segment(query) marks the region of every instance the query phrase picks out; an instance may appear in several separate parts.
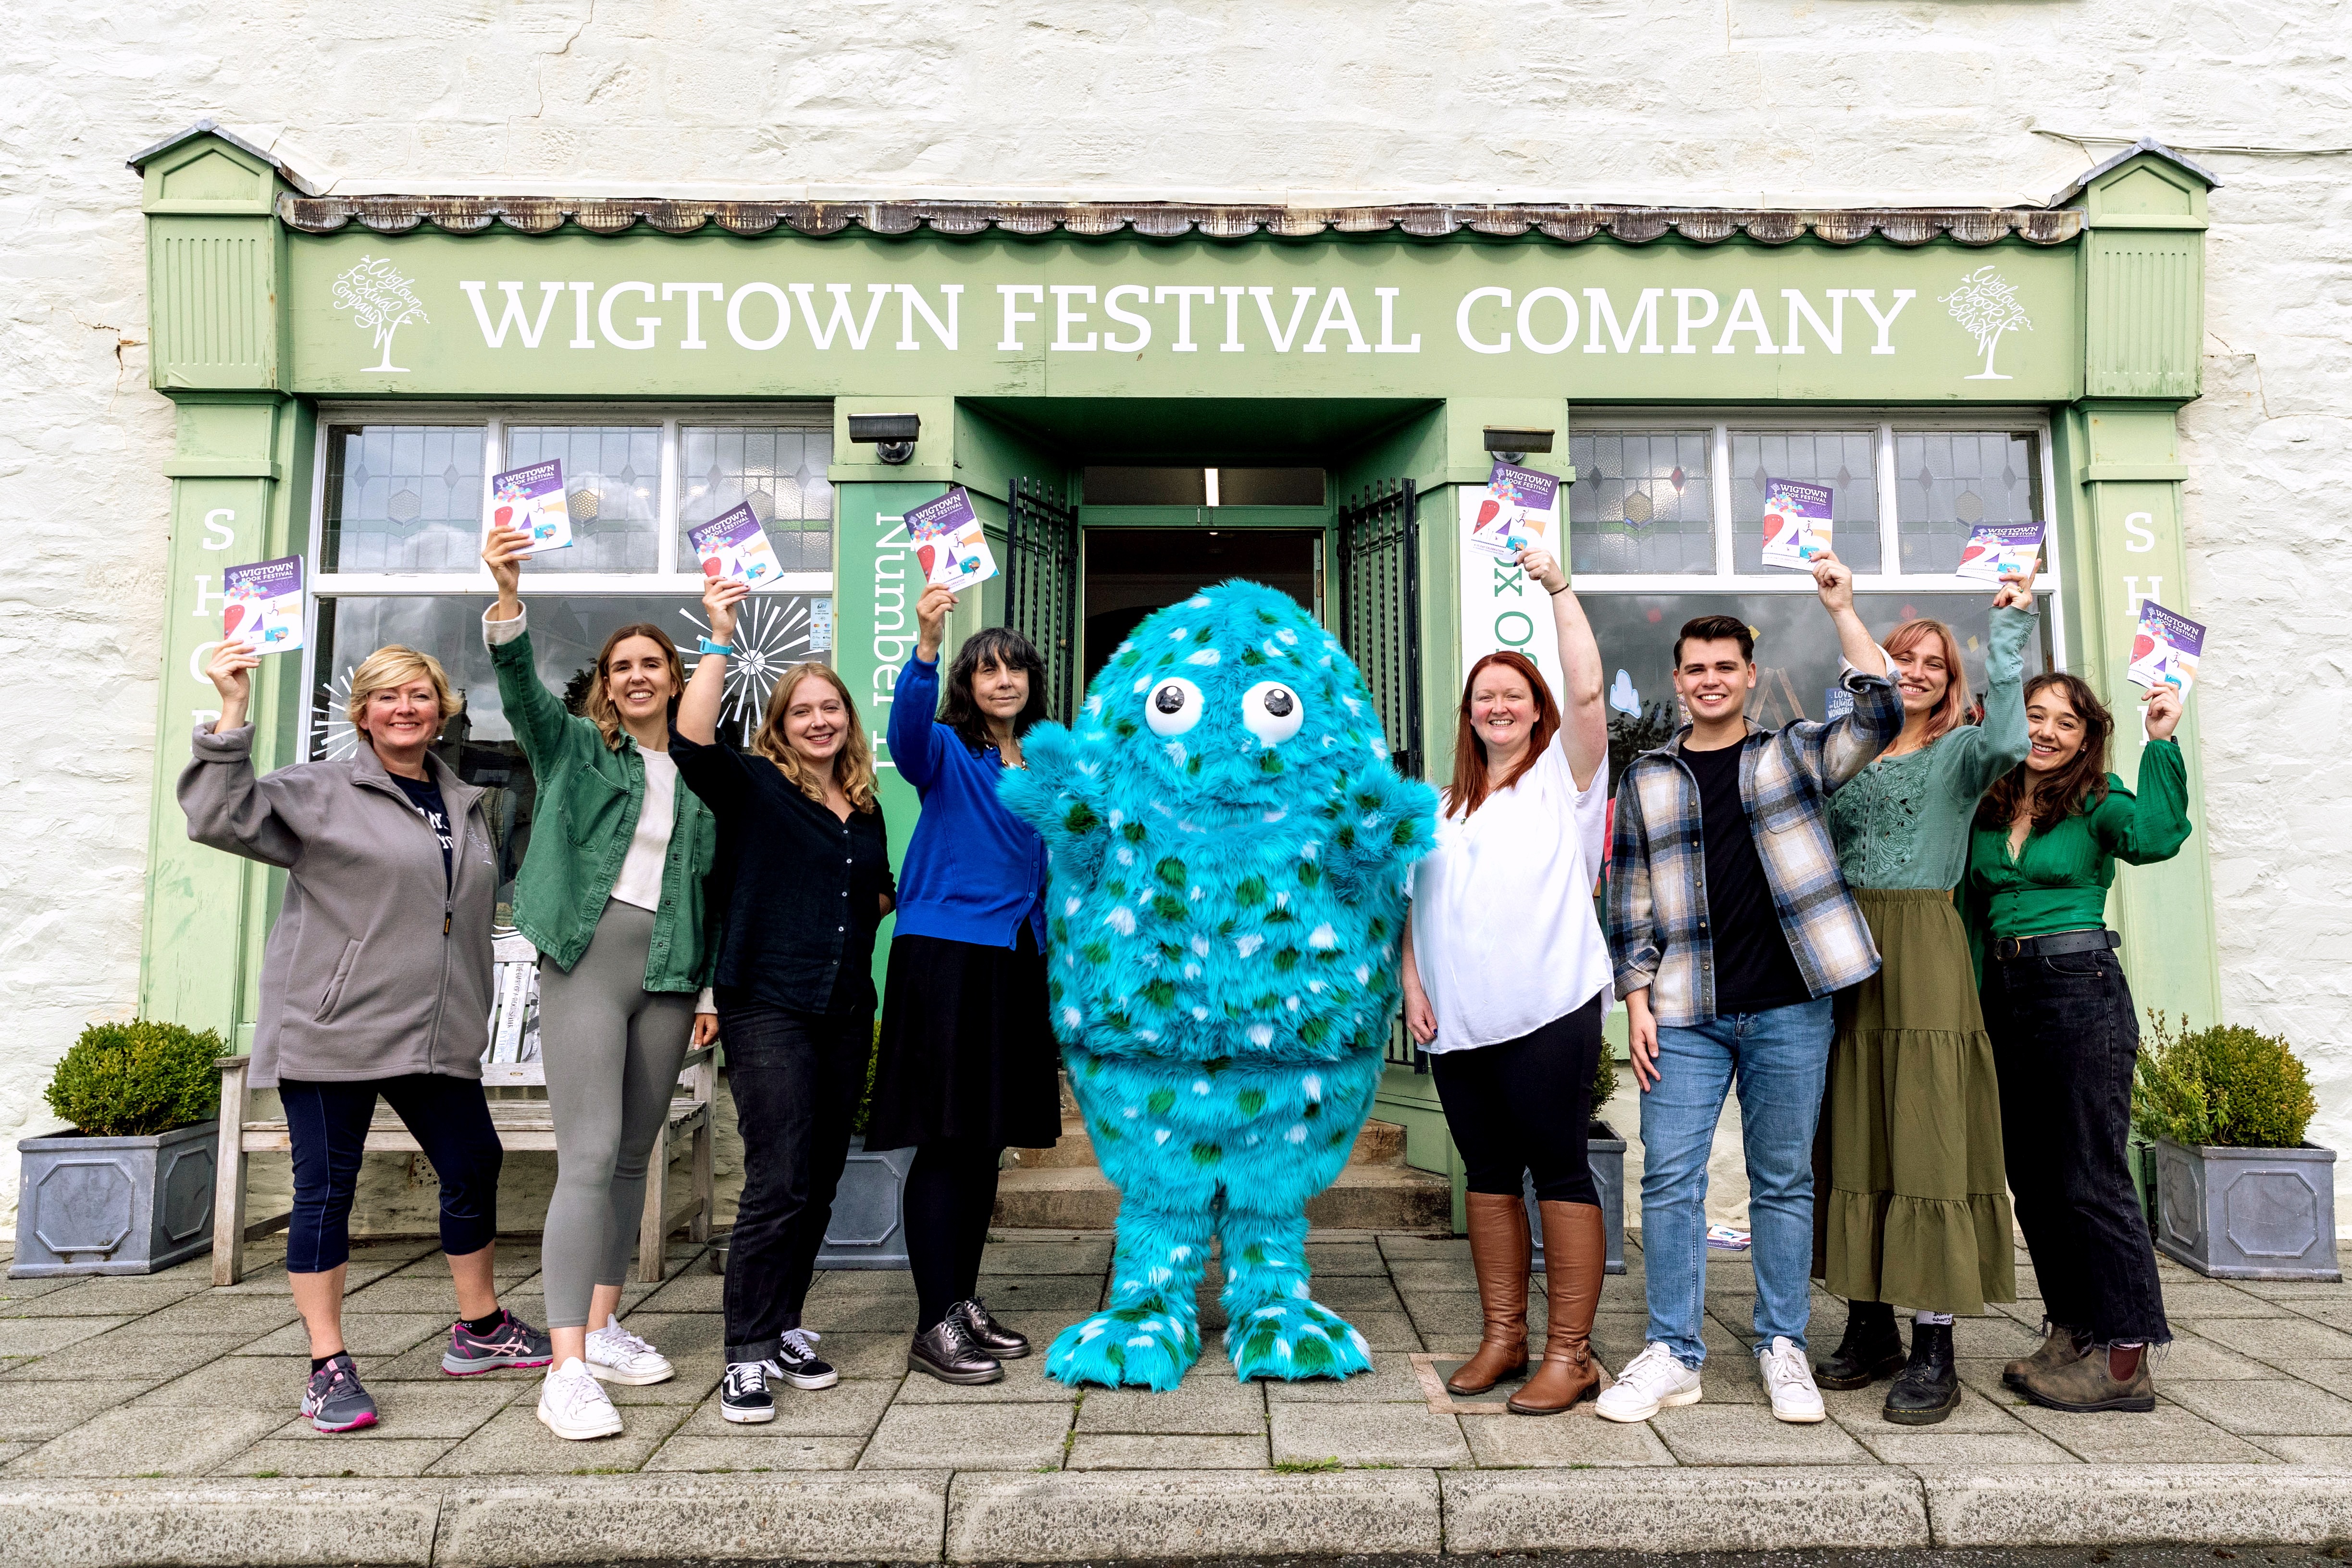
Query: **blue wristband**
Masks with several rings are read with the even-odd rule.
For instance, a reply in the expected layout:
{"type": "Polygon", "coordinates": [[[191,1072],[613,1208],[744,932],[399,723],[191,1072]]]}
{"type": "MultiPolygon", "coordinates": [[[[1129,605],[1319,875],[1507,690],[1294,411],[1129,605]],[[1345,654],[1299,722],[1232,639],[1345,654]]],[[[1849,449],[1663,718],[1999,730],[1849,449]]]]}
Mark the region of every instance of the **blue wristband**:
{"type": "Polygon", "coordinates": [[[734,654],[737,649],[730,643],[715,643],[706,636],[698,640],[698,653],[727,656],[734,654]]]}

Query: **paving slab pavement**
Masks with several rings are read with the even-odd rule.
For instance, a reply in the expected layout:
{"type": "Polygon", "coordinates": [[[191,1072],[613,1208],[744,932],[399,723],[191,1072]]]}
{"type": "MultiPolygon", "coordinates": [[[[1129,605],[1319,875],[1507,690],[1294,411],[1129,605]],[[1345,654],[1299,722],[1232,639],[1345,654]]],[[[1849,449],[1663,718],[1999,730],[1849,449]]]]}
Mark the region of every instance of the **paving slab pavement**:
{"type": "MultiPolygon", "coordinates": [[[[437,1369],[449,1286],[429,1241],[375,1240],[357,1251],[347,1330],[383,1415],[374,1429],[323,1437],[297,1417],[304,1351],[278,1259],[264,1243],[243,1286],[214,1291],[204,1261],[151,1278],[0,1282],[0,1560],[14,1563],[538,1563],[719,1558],[982,1562],[1338,1553],[1845,1549],[2352,1539],[2352,1288],[2213,1280],[2160,1264],[2178,1342],[2156,1364],[2159,1407],[2151,1415],[2072,1416],[2030,1406],[1999,1383],[2002,1359],[2032,1348],[2038,1302],[1958,1324],[1964,1403],[1937,1427],[1893,1427],[1878,1413],[1885,1388],[1827,1395],[1828,1420],[1805,1427],[1773,1420],[1747,1344],[1754,1281],[1744,1254],[1709,1256],[1704,1401],[1635,1427],[1601,1422],[1589,1406],[1543,1420],[1438,1402],[1416,1365],[1466,1354],[1480,1323],[1465,1245],[1452,1238],[1314,1232],[1315,1293],[1367,1333],[1375,1367],[1344,1382],[1237,1383],[1208,1315],[1202,1359],[1174,1393],[1070,1388],[1044,1377],[1042,1354],[1011,1363],[1001,1384],[960,1388],[906,1373],[913,1292],[903,1273],[843,1270],[818,1278],[806,1315],[843,1381],[825,1392],[782,1391],[776,1422],[745,1428],[719,1418],[723,1327],[706,1249],[676,1243],[668,1281],[627,1291],[625,1319],[677,1364],[671,1383],[611,1390],[627,1426],[621,1437],[567,1445],[536,1421],[537,1373],[450,1380],[437,1369]]],[[[1111,1241],[1099,1234],[1000,1232],[983,1263],[983,1291],[1001,1317],[1042,1343],[1103,1299],[1111,1241]]],[[[1624,1275],[1607,1281],[1595,1338],[1608,1365],[1638,1353],[1647,1326],[1638,1234],[1624,1275]]],[[[539,1304],[535,1248],[501,1248],[501,1299],[527,1315],[539,1304]]],[[[1817,1338],[1834,1335],[1841,1309],[1815,1293],[1817,1338]]]]}

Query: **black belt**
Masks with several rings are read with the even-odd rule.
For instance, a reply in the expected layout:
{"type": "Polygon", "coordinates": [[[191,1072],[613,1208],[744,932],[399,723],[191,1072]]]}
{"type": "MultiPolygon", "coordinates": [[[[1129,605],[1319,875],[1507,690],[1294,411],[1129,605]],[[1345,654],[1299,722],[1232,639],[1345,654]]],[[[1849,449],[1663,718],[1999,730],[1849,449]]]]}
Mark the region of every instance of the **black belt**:
{"type": "Polygon", "coordinates": [[[2110,930],[2084,930],[2023,938],[1996,938],[1992,945],[1993,956],[2001,961],[2112,949],[2120,946],[2120,935],[2110,930]]]}

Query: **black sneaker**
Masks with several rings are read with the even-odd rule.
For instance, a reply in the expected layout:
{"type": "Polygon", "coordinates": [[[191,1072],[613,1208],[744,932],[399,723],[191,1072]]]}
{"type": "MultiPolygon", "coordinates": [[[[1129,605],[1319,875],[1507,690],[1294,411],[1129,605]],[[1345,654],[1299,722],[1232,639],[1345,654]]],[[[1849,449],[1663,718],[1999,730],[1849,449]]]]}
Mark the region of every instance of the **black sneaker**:
{"type": "Polygon", "coordinates": [[[814,1391],[835,1386],[839,1381],[838,1372],[817,1355],[812,1346],[823,1336],[804,1329],[793,1329],[780,1336],[778,1356],[770,1365],[772,1376],[780,1376],[797,1389],[814,1391]]]}
{"type": "Polygon", "coordinates": [[[1026,1357],[1033,1348],[1027,1337],[995,1320],[980,1299],[975,1297],[958,1303],[950,1309],[950,1315],[961,1315],[974,1343],[990,1355],[1001,1361],[1026,1357]]]}
{"type": "Polygon", "coordinates": [[[378,1419],[376,1406],[358,1379],[354,1364],[347,1353],[338,1353],[324,1366],[310,1375],[299,1412],[321,1433],[340,1433],[374,1426],[378,1419]]]}
{"type": "Polygon", "coordinates": [[[462,1319],[452,1324],[450,1344],[442,1360],[442,1370],[451,1376],[475,1375],[505,1367],[530,1368],[549,1366],[552,1359],[551,1336],[501,1308],[498,1322],[486,1333],[476,1333],[462,1319]]]}
{"type": "Polygon", "coordinates": [[[729,1363],[721,1385],[721,1414],[725,1421],[740,1424],[762,1424],[773,1421],[775,1415],[774,1399],[768,1387],[768,1378],[776,1369],[776,1363],[762,1361],[729,1363]]]}

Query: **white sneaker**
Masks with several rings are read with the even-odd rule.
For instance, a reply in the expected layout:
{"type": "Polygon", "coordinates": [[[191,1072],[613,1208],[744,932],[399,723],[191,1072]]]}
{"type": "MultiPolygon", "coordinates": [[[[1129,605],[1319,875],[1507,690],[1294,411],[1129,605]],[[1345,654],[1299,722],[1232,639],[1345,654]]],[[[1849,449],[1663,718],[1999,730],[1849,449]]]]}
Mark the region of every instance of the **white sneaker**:
{"type": "Polygon", "coordinates": [[[627,1385],[645,1385],[661,1383],[675,1376],[674,1365],[647,1342],[622,1327],[616,1317],[608,1316],[607,1325],[586,1335],[586,1367],[595,1379],[627,1385]]]}
{"type": "Polygon", "coordinates": [[[558,1437],[571,1440],[586,1440],[622,1433],[623,1422],[605,1392],[581,1360],[573,1357],[547,1372],[537,1408],[538,1419],[558,1437]]]}
{"type": "Polygon", "coordinates": [[[1776,1336],[1769,1348],[1757,1351],[1760,1372],[1769,1396],[1774,1414],[1780,1421],[1797,1424],[1817,1423],[1824,1419],[1826,1411],[1805,1353],[1784,1336],[1776,1336]]]}
{"type": "Polygon", "coordinates": [[[1649,1420],[1663,1408],[1697,1404],[1703,1396],[1699,1371],[1684,1365],[1664,1343],[1652,1341],[1641,1354],[1626,1365],[1611,1386],[1600,1395],[1595,1409],[1602,1418],[1627,1423],[1649,1420]]]}

